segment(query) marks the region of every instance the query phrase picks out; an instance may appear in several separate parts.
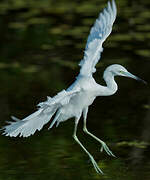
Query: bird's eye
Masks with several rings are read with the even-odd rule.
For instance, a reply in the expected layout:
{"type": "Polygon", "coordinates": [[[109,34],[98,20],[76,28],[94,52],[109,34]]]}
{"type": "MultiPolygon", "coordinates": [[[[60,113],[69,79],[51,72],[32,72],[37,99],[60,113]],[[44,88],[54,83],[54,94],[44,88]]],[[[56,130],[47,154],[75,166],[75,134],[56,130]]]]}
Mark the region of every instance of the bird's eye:
{"type": "Polygon", "coordinates": [[[124,74],[124,72],[120,70],[119,73],[124,74]]]}

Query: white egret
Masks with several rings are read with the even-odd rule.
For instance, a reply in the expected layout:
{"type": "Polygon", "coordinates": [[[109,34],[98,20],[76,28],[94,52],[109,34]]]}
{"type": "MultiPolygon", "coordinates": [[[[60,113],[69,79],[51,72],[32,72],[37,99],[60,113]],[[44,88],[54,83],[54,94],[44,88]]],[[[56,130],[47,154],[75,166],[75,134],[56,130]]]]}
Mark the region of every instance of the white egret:
{"type": "Polygon", "coordinates": [[[83,114],[83,131],[92,137],[96,140],[101,144],[101,151],[105,150],[108,155],[114,156],[112,152],[104,142],[88,131],[86,124],[87,118],[88,108],[93,102],[97,96],[108,96],[112,95],[116,92],[118,88],[117,84],[114,79],[115,76],[123,76],[132,78],[138,80],[144,81],[128,72],[123,66],[117,64],[108,66],[104,72],[103,77],[106,83],[106,86],[104,86],[97,84],[92,75],[96,71],[95,67],[99,60],[101,56],[103,50],[102,45],[105,40],[109,35],[111,33],[113,24],[115,20],[117,12],[116,7],[115,1],[109,2],[107,6],[99,16],[91,30],[87,42],[84,54],[84,56],[79,65],[81,66],[80,72],[75,81],[70,87],[65,90],[63,90],[53,97],[47,97],[47,100],[38,104],[38,110],[32,114],[21,120],[13,116],[11,118],[15,121],[10,123],[3,128],[3,134],[7,136],[14,137],[18,136],[27,137],[34,134],[38,130],[40,131],[44,125],[50,121],[53,115],[55,116],[50,125],[49,130],[56,123],[57,127],[61,121],[62,122],[74,117],[75,119],[75,125],[73,135],[73,137],[89,157],[97,173],[103,173],[97,164],[93,157],[82,144],[79,140],[76,134],[79,120],[83,114]]]}

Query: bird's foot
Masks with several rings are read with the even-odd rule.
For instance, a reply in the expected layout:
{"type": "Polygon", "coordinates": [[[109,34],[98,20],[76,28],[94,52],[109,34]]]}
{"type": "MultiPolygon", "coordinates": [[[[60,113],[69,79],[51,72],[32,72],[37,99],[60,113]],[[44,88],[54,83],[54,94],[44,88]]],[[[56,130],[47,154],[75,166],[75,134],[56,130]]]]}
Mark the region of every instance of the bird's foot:
{"type": "Polygon", "coordinates": [[[99,174],[104,174],[102,170],[101,170],[96,162],[93,157],[94,156],[90,156],[90,159],[94,167],[95,171],[99,174]]]}
{"type": "Polygon", "coordinates": [[[108,147],[105,142],[102,141],[101,144],[102,146],[100,150],[102,152],[104,149],[106,153],[110,156],[116,157],[108,147]]]}

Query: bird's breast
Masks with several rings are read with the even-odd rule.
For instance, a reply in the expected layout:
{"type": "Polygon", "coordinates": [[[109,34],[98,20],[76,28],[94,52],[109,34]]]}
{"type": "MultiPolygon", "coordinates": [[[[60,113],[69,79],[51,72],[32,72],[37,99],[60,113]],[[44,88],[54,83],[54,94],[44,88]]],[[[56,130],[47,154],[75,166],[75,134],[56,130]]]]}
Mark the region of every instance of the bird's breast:
{"type": "Polygon", "coordinates": [[[72,98],[70,102],[71,104],[72,105],[76,108],[82,109],[92,104],[95,98],[94,96],[87,92],[82,92],[78,94],[72,98]]]}
{"type": "Polygon", "coordinates": [[[62,120],[59,121],[64,121],[72,117],[76,117],[80,116],[81,112],[82,114],[83,109],[87,107],[92,104],[95,98],[96,97],[92,97],[87,94],[89,93],[85,93],[83,94],[79,94],[71,98],[70,102],[62,107],[61,110],[61,111],[63,115],[63,116],[62,120]]]}

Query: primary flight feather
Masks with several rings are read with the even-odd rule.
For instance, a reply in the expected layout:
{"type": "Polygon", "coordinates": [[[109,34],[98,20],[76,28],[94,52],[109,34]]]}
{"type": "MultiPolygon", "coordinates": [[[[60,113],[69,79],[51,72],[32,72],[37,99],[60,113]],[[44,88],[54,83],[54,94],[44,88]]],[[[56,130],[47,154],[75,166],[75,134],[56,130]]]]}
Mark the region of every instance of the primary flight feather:
{"type": "Polygon", "coordinates": [[[116,18],[117,9],[114,1],[112,1],[112,5],[109,1],[107,6],[99,16],[94,25],[91,29],[90,34],[88,37],[86,46],[84,56],[79,65],[81,66],[80,73],[82,75],[86,76],[90,76],[96,71],[95,66],[98,62],[101,56],[101,51],[102,53],[103,49],[102,45],[103,43],[109,35],[111,33],[113,24],[116,18]]]}
{"type": "Polygon", "coordinates": [[[115,75],[129,77],[138,80],[144,81],[130,73],[122,66],[117,64],[107,67],[104,73],[103,77],[106,83],[106,86],[102,86],[96,83],[92,75],[96,71],[95,67],[99,60],[101,56],[103,50],[102,45],[106,38],[108,37],[112,30],[112,26],[115,20],[117,11],[115,2],[116,1],[112,0],[103,11],[99,16],[94,25],[91,29],[87,42],[84,54],[84,56],[79,65],[81,66],[79,75],[76,78],[75,82],[67,89],[63,90],[53,97],[47,97],[47,100],[38,104],[38,110],[32,114],[21,120],[13,116],[12,115],[13,122],[8,122],[8,125],[4,126],[3,130],[3,134],[6,136],[14,137],[18,136],[27,137],[33,134],[38,130],[41,130],[43,126],[51,120],[54,115],[53,121],[52,119],[49,129],[56,123],[56,127],[61,122],[65,121],[73,117],[75,118],[75,125],[73,135],[73,137],[89,157],[97,173],[103,173],[97,164],[93,157],[82,144],[79,140],[76,134],[77,130],[78,123],[82,114],[83,116],[83,131],[92,137],[96,140],[101,144],[101,151],[105,150],[108,155],[113,156],[114,155],[105,143],[87,130],[86,124],[88,109],[93,102],[97,96],[108,96],[114,94],[118,88],[117,84],[114,79],[115,75]]]}

